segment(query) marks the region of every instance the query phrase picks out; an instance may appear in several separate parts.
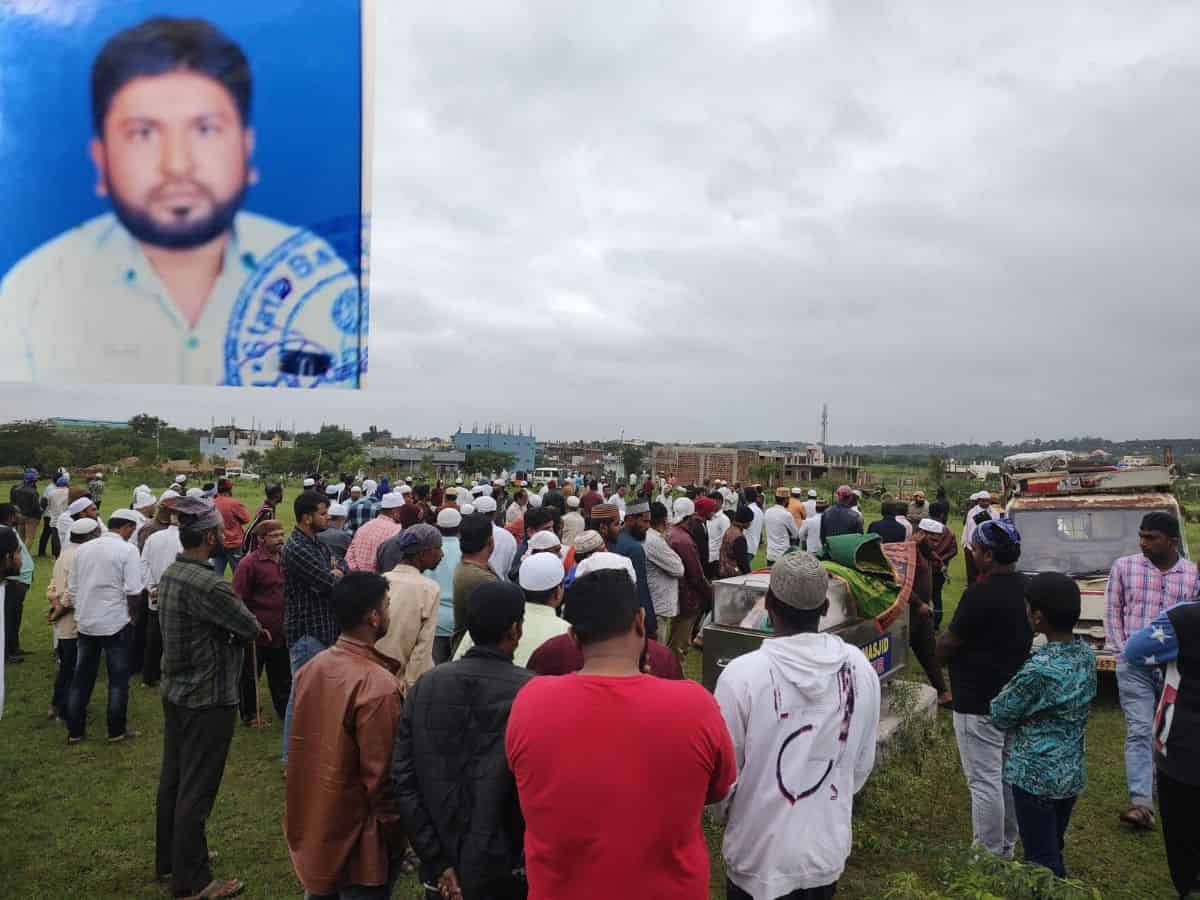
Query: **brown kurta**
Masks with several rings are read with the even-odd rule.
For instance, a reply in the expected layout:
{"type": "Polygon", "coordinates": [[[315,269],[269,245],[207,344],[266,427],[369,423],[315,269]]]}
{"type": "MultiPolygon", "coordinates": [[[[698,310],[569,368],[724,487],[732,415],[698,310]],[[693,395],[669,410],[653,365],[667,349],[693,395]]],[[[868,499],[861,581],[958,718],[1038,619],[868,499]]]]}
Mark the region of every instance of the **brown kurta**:
{"type": "Polygon", "coordinates": [[[390,777],[392,747],[400,716],[401,694],[394,674],[400,665],[364,643],[342,635],[333,647],[320,653],[297,672],[294,684],[294,711],[289,743],[284,829],[293,865],[303,887],[314,894],[327,894],[347,885],[378,886],[388,882],[389,850],[399,850],[404,840],[390,777]]]}

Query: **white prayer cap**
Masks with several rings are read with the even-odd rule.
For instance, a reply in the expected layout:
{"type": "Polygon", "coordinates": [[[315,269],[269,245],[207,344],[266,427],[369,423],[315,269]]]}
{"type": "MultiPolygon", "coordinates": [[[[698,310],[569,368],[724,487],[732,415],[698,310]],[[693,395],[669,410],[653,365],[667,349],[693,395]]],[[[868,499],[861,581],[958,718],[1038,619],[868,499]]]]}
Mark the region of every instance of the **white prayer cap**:
{"type": "Polygon", "coordinates": [[[90,506],[94,505],[94,501],[90,497],[82,496],[75,500],[68,506],[66,511],[72,516],[77,515],[85,510],[90,506]]]}
{"type": "Polygon", "coordinates": [[[476,511],[475,506],[470,503],[465,503],[460,509],[461,514],[465,517],[466,516],[474,514],[476,511]]]}
{"type": "Polygon", "coordinates": [[[482,495],[491,497],[493,493],[493,489],[492,485],[488,484],[484,484],[480,488],[482,495]]]}
{"type": "Polygon", "coordinates": [[[992,498],[989,491],[983,490],[978,493],[977,498],[979,500],[991,500],[992,498]]]}
{"type": "Polygon", "coordinates": [[[309,488],[315,486],[315,479],[307,476],[302,483],[304,488],[309,488]]]}
{"type": "Polygon", "coordinates": [[[341,486],[337,485],[337,484],[326,486],[325,493],[330,496],[336,496],[339,492],[341,486]]]}
{"type": "Polygon", "coordinates": [[[173,483],[176,484],[182,484],[186,479],[186,475],[181,474],[174,476],[173,483]]]}
{"type": "Polygon", "coordinates": [[[535,533],[529,540],[528,546],[530,551],[548,551],[561,547],[561,542],[557,535],[551,530],[543,530],[535,533]]]}
{"type": "Polygon", "coordinates": [[[131,509],[121,508],[113,511],[107,515],[110,520],[117,520],[137,524],[139,520],[138,514],[131,509]]]}
{"type": "Polygon", "coordinates": [[[674,514],[677,521],[695,513],[695,505],[693,501],[685,496],[675,499],[673,506],[674,514]]]}
{"type": "Polygon", "coordinates": [[[170,489],[168,489],[160,495],[159,500],[160,503],[168,500],[175,499],[181,496],[178,492],[170,489]]]}
{"type": "Polygon", "coordinates": [[[457,477],[455,481],[456,486],[457,485],[461,485],[463,484],[463,480],[461,477],[457,477]]]}
{"type": "Polygon", "coordinates": [[[496,487],[502,487],[506,484],[504,479],[497,478],[492,481],[492,485],[496,487]]]}
{"type": "Polygon", "coordinates": [[[816,499],[818,496],[818,492],[814,489],[808,489],[807,496],[812,499],[816,499]]]}
{"type": "Polygon", "coordinates": [[[528,497],[528,505],[532,508],[540,508],[543,504],[543,497],[538,494],[530,494],[528,497]]]}
{"type": "Polygon", "coordinates": [[[611,570],[626,571],[629,575],[631,580],[636,584],[636,574],[631,560],[627,557],[607,551],[599,551],[589,556],[577,565],[575,572],[576,581],[588,573],[603,570],[611,570]]]}
{"type": "Polygon", "coordinates": [[[147,508],[156,504],[156,500],[152,493],[146,492],[138,494],[135,498],[133,506],[138,510],[147,508]]]}
{"type": "Polygon", "coordinates": [[[495,512],[497,508],[496,500],[489,496],[481,496],[474,503],[474,507],[477,512],[490,514],[495,512]]]}
{"type": "Polygon", "coordinates": [[[357,493],[361,494],[363,491],[363,487],[355,483],[350,489],[351,494],[357,493]]]}
{"type": "Polygon", "coordinates": [[[562,560],[554,553],[537,553],[529,556],[520,564],[518,582],[521,588],[530,591],[546,591],[557,587],[562,583],[565,574],[562,560]]]}
{"type": "Polygon", "coordinates": [[[409,493],[413,490],[410,485],[406,483],[403,483],[398,486],[396,493],[405,494],[409,493]]]}
{"type": "Polygon", "coordinates": [[[186,496],[196,498],[204,498],[205,494],[204,490],[199,487],[194,487],[186,491],[186,496]]]}
{"type": "Polygon", "coordinates": [[[436,521],[437,527],[445,529],[457,528],[461,525],[462,515],[459,510],[451,508],[446,508],[438,512],[436,521]]]}
{"type": "Polygon", "coordinates": [[[91,534],[100,527],[99,522],[94,519],[85,517],[77,520],[71,524],[70,531],[71,534],[80,535],[91,534]]]}
{"type": "Polygon", "coordinates": [[[945,526],[940,522],[936,520],[928,518],[924,518],[919,521],[918,526],[919,530],[934,534],[942,534],[945,530],[945,526]]]}
{"type": "Polygon", "coordinates": [[[483,495],[483,488],[479,485],[475,485],[470,488],[470,495],[477,497],[483,495]]]}
{"type": "Polygon", "coordinates": [[[566,501],[568,508],[573,509],[580,507],[580,498],[575,495],[571,495],[566,498],[566,501]]]}
{"type": "Polygon", "coordinates": [[[363,489],[364,493],[371,494],[377,489],[378,485],[376,481],[372,479],[365,479],[363,483],[363,489]]]}
{"type": "Polygon", "coordinates": [[[149,486],[143,483],[138,485],[135,489],[135,494],[142,493],[149,493],[151,489],[149,486]]]}
{"type": "Polygon", "coordinates": [[[329,507],[328,514],[331,517],[346,517],[348,514],[348,509],[344,504],[338,503],[334,503],[329,507]]]}
{"type": "Polygon", "coordinates": [[[790,491],[791,495],[796,496],[801,496],[803,493],[802,489],[798,486],[793,486],[790,491]]]}
{"type": "Polygon", "coordinates": [[[394,509],[403,506],[405,503],[403,494],[396,492],[389,492],[382,497],[381,502],[381,508],[386,509],[394,509]]]}

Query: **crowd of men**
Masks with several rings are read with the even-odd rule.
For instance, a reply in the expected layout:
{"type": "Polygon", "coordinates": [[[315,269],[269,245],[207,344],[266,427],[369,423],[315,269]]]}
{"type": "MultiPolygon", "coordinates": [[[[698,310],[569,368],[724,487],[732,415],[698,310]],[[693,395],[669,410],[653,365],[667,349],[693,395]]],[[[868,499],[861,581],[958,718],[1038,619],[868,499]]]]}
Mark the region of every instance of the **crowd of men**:
{"type": "MultiPolygon", "coordinates": [[[[98,490],[69,490],[69,473],[57,473],[53,509],[28,472],[13,503],[0,506],[0,553],[6,598],[28,589],[37,519],[60,539],[47,596],[58,664],[46,717],[64,721],[69,745],[86,740],[88,707],[102,655],[109,675],[105,733],[111,743],[137,737],[126,718],[130,676],[161,688],[164,738],[157,804],[155,871],[176,897],[234,897],[245,884],[214,875],[205,832],[238,720],[262,726],[261,674],[281,728],[286,790],[284,831],[293,867],[309,898],[383,898],[405,872],[417,872],[431,897],[464,898],[708,897],[708,858],[700,818],[705,807],[724,824],[723,850],[730,898],[832,897],[850,851],[852,801],[874,766],[881,691],[877,675],[860,650],[819,629],[830,577],[816,555],[832,536],[864,533],[915,544],[917,573],[910,603],[913,648],[952,719],[971,799],[974,842],[1009,858],[1020,836],[1026,858],[1065,876],[1064,834],[1084,781],[1083,737],[1096,684],[1094,653],[1073,631],[1080,614],[1079,588],[1065,575],[1020,575],[1021,534],[980,491],[960,535],[972,575],[952,618],[941,631],[942,591],[957,547],[945,498],[884,501],[881,518],[865,526],[856,491],[844,485],[828,504],[813,490],[780,487],[765,512],[759,486],[643,484],[634,491],[569,480],[539,486],[487,478],[448,486],[310,476],[291,503],[296,525],[288,535],[277,516],[284,489],[272,484],[252,517],[227,482],[189,488],[182,476],[158,496],[140,484],[129,505],[100,516],[98,490]],[[726,666],[712,695],[683,676],[682,664],[712,609],[713,580],[748,573],[764,540],[770,576],[765,606],[773,637],[726,666]]],[[[1151,829],[1155,780],[1170,871],[1182,897],[1195,886],[1200,855],[1200,688],[1187,663],[1200,653],[1200,577],[1179,551],[1179,522],[1153,512],[1141,524],[1141,553],[1118,560],[1109,579],[1107,624],[1127,727],[1128,826],[1151,829]]]]}

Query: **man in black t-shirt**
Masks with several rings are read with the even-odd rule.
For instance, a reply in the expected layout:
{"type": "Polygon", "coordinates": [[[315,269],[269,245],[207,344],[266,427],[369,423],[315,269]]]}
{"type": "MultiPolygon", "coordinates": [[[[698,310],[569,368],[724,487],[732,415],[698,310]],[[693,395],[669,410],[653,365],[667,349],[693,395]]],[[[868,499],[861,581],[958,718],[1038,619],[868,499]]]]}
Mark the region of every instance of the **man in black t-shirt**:
{"type": "Polygon", "coordinates": [[[1002,779],[1007,734],[990,723],[990,703],[1028,658],[1033,638],[1024,596],[1025,580],[1014,568],[1020,554],[1020,534],[1008,519],[984,522],[974,530],[973,555],[985,579],[964,592],[951,623],[938,642],[938,656],[949,663],[956,738],[961,761],[972,799],[973,841],[1001,857],[1012,858],[1018,832],[1010,787],[1002,779]]]}

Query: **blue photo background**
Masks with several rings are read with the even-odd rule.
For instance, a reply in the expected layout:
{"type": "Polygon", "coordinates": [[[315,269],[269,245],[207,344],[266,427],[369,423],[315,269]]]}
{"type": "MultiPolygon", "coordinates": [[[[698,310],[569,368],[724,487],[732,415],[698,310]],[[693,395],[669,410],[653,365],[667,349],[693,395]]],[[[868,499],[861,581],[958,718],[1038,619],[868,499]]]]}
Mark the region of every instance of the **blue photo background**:
{"type": "Polygon", "coordinates": [[[65,230],[110,209],[107,200],[94,194],[96,175],[86,148],[91,137],[90,72],[95,55],[112,34],[156,15],[205,18],[240,45],[250,61],[253,80],[251,119],[257,138],[253,161],[260,173],[259,183],[249,188],[243,208],[297,226],[307,226],[327,239],[355,272],[359,272],[361,243],[355,223],[361,213],[361,24],[359,0],[52,0],[45,6],[64,10],[63,15],[18,14],[0,4],[0,235],[0,276],[31,250],[65,230]]]}

